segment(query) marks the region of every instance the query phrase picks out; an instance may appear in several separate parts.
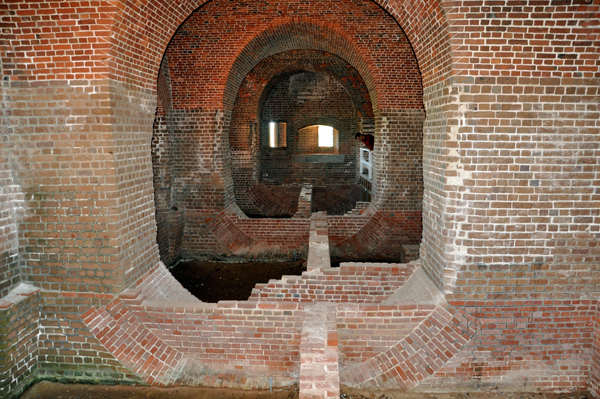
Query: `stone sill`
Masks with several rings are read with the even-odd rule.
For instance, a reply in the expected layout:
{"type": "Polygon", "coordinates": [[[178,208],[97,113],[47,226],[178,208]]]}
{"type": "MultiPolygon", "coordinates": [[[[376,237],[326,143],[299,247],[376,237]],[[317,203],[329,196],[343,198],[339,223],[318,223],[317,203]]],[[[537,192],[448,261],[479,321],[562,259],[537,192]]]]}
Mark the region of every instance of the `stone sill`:
{"type": "Polygon", "coordinates": [[[324,153],[322,154],[299,154],[294,156],[294,161],[292,162],[299,163],[344,163],[344,154],[330,154],[324,153]]]}

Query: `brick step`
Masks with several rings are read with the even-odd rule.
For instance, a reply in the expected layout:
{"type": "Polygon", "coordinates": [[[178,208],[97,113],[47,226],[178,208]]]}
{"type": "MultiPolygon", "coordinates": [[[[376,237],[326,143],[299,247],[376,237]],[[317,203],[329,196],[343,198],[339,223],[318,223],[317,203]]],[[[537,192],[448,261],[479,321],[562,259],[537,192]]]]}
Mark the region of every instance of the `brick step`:
{"type": "Polygon", "coordinates": [[[269,300],[278,301],[310,302],[314,301],[378,303],[384,300],[394,293],[410,276],[418,265],[412,264],[397,264],[355,263],[343,263],[339,268],[332,268],[310,272],[305,272],[300,276],[284,276],[279,280],[270,279],[268,283],[258,283],[252,291],[249,301],[269,300]]]}

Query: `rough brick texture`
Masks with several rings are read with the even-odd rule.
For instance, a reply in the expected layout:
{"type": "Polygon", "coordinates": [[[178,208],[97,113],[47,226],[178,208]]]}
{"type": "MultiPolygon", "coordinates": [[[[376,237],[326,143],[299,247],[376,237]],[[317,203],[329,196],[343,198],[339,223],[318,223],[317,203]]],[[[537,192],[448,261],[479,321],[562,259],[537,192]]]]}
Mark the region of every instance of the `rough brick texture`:
{"type": "Polygon", "coordinates": [[[39,342],[38,338],[40,315],[40,297],[39,288],[24,284],[20,284],[0,301],[0,398],[17,398],[34,381],[38,367],[37,356],[39,342]]]}
{"type": "Polygon", "coordinates": [[[592,367],[598,354],[592,351],[597,307],[597,302],[590,300],[537,300],[533,301],[476,301],[472,303],[456,302],[480,321],[482,328],[460,353],[421,385],[420,390],[444,390],[450,383],[458,389],[466,389],[496,387],[500,389],[518,389],[528,391],[584,391],[590,382],[593,389],[592,367]]]}
{"type": "MultiPolygon", "coordinates": [[[[140,366],[138,376],[100,342],[79,317],[92,307],[99,312],[163,261],[170,263],[183,255],[253,253],[265,243],[270,250],[292,236],[284,251],[297,251],[308,242],[309,227],[304,219],[280,225],[286,234],[276,235],[279,220],[247,221],[239,211],[228,211],[254,183],[262,183],[260,135],[269,95],[280,95],[296,74],[309,72],[330,77],[329,92],[336,95],[341,143],[350,128],[374,132],[375,160],[370,207],[361,214],[328,217],[329,244],[334,255],[391,256],[402,263],[403,247],[420,244],[421,266],[452,306],[463,308],[481,319],[481,329],[443,365],[431,358],[436,367],[395,378],[396,386],[435,390],[450,386],[471,389],[499,384],[508,389],[571,391],[588,388],[598,397],[597,306],[600,220],[599,174],[600,6],[597,0],[475,1],[401,0],[328,0],[251,2],[140,0],[8,1],[0,5],[2,28],[1,58],[0,223],[0,295],[5,299],[23,282],[40,289],[39,320],[35,320],[33,298],[15,306],[14,326],[39,329],[38,353],[29,352],[29,338],[16,341],[15,353],[24,354],[14,379],[3,380],[0,389],[20,389],[34,377],[78,381],[138,382],[157,371],[140,366]],[[294,68],[269,69],[279,55],[295,60],[294,68]]],[[[365,361],[378,377],[352,380],[371,386],[394,370],[382,359],[386,350],[365,361]]],[[[275,317],[260,301],[242,304],[275,317]]],[[[311,164],[318,179],[328,177],[325,166],[311,164]]],[[[299,370],[297,365],[286,368],[292,382],[299,370]]],[[[301,306],[295,303],[276,302],[274,306],[301,306]]],[[[234,383],[243,377],[235,373],[228,376],[234,383]]],[[[429,353],[426,344],[414,353],[429,353]]],[[[296,126],[320,122],[317,117],[296,126]]]]}
{"type": "Polygon", "coordinates": [[[263,300],[276,301],[310,302],[314,301],[327,302],[376,303],[384,300],[403,284],[413,271],[414,265],[404,264],[399,265],[360,263],[344,263],[338,268],[323,269],[317,272],[305,272],[300,276],[286,276],[281,280],[272,280],[264,284],[257,284],[249,299],[251,301],[263,300]]]}

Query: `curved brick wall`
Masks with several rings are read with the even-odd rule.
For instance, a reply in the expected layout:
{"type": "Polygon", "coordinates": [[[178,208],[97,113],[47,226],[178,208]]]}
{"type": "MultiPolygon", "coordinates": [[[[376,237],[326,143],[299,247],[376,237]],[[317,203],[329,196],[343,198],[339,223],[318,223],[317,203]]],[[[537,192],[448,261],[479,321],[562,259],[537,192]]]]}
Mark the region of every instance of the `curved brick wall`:
{"type": "MultiPolygon", "coordinates": [[[[337,384],[384,389],[393,387],[412,388],[445,364],[471,339],[478,327],[477,322],[464,311],[447,306],[408,304],[377,304],[388,296],[375,294],[369,304],[345,303],[354,299],[343,294],[356,289],[358,280],[367,281],[366,286],[378,290],[395,276],[407,276],[412,270],[411,265],[357,264],[338,270],[323,270],[322,278],[299,283],[307,288],[307,292],[324,293],[319,298],[301,294],[298,299],[273,295],[256,297],[246,302],[222,301],[217,304],[205,304],[191,298],[174,280],[162,265],[146,276],[138,288],[125,291],[118,299],[103,307],[93,307],[80,316],[99,342],[138,377],[148,383],[162,386],[183,385],[221,386],[248,389],[265,389],[270,386],[281,387],[300,382],[301,393],[311,391],[302,387],[308,376],[303,366],[314,349],[314,328],[320,329],[319,302],[345,302],[331,307],[327,347],[339,355],[339,375],[337,384]],[[156,284],[165,285],[163,292],[172,300],[156,294],[156,284]],[[384,367],[380,365],[399,363],[398,367],[384,367]],[[423,369],[423,360],[430,365],[423,369]]],[[[282,281],[287,292],[300,282],[289,279],[282,281]]],[[[392,291],[401,284],[392,284],[392,291]]],[[[361,292],[358,297],[369,296],[361,292]]]]}

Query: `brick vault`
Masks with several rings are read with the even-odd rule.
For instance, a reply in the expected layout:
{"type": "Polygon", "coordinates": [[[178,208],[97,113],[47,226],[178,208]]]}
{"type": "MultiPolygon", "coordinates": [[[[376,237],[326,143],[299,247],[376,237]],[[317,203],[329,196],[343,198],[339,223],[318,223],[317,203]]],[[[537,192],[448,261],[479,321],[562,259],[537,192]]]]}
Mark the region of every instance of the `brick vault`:
{"type": "Polygon", "coordinates": [[[36,380],[218,386],[246,389],[299,385],[301,398],[337,396],[341,385],[366,390],[475,391],[492,386],[515,391],[585,391],[599,398],[600,373],[598,299],[600,276],[600,2],[596,0],[481,0],[477,1],[393,0],[224,1],[110,0],[64,2],[5,0],[0,3],[2,23],[1,55],[0,228],[0,398],[15,398],[36,380]],[[258,256],[272,253],[305,255],[308,271],[257,285],[248,301],[201,302],[180,286],[166,267],[183,258],[209,256],[258,256]],[[362,179],[355,130],[375,135],[371,179],[362,179]],[[316,125],[332,126],[334,144],[324,151],[316,142],[316,125]],[[269,144],[269,121],[277,124],[277,145],[269,144]],[[329,266],[331,256],[349,260],[336,269],[329,266]],[[311,214],[311,201],[325,208],[311,214]],[[386,263],[365,261],[373,257],[386,258],[386,263]]]}

